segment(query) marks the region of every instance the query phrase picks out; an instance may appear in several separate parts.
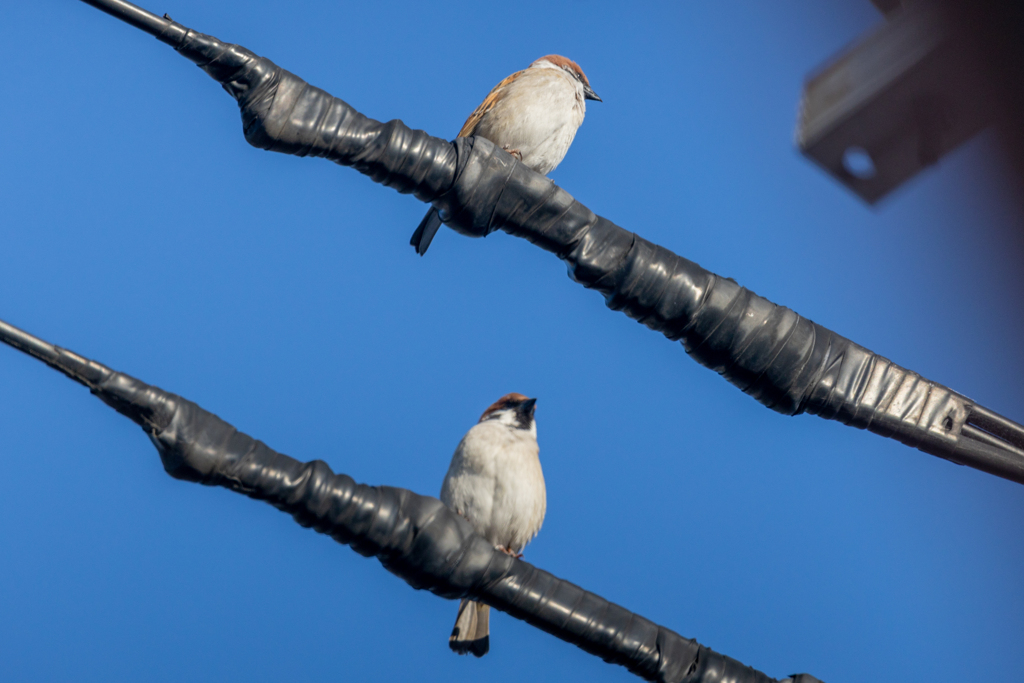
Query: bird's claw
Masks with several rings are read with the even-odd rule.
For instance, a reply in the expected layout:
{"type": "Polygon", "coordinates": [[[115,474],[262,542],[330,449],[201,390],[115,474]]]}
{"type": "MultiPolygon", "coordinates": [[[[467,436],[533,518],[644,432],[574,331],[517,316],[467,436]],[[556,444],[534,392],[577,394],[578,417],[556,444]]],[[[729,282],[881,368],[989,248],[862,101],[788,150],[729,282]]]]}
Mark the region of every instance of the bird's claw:
{"type": "Polygon", "coordinates": [[[504,145],[502,149],[521,162],[522,160],[522,154],[520,150],[511,148],[507,145],[504,145]]]}

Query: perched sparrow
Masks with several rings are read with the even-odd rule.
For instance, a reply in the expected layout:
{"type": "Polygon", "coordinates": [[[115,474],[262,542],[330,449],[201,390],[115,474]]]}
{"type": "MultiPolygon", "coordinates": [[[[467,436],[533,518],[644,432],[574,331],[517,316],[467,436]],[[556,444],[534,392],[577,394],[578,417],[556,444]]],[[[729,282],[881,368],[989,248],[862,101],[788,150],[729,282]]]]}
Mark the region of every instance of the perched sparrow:
{"type": "MultiPolygon", "coordinates": [[[[443,483],[440,498],[445,505],[471,522],[477,531],[498,549],[516,557],[541,528],[546,508],[546,490],[538,453],[534,412],[536,400],[511,392],[487,408],[476,425],[468,431],[456,449],[443,483]]],[[[471,653],[480,658],[489,650],[489,606],[464,599],[460,604],[456,623],[449,640],[450,649],[460,654],[471,653]]]]}
{"type": "MultiPolygon", "coordinates": [[[[500,82],[468,118],[457,137],[479,136],[489,140],[519,159],[532,170],[545,175],[551,172],[563,159],[585,115],[585,100],[602,101],[589,85],[589,81],[577,64],[568,58],[557,55],[548,55],[533,62],[527,69],[514,73],[500,82]]],[[[431,208],[419,225],[410,241],[420,255],[424,254],[441,224],[437,209],[431,208]]]]}

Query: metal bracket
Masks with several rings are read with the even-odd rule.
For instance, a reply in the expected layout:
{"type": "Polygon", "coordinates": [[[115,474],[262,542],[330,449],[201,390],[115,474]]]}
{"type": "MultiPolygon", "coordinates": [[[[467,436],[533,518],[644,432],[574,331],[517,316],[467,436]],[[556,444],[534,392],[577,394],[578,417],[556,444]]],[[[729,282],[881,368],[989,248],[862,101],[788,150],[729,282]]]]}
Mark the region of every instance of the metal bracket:
{"type": "Polygon", "coordinates": [[[887,22],[841,54],[805,82],[795,142],[804,153],[868,203],[875,202],[993,122],[990,107],[986,107],[978,71],[936,13],[919,3],[875,2],[887,15],[887,22]]]}

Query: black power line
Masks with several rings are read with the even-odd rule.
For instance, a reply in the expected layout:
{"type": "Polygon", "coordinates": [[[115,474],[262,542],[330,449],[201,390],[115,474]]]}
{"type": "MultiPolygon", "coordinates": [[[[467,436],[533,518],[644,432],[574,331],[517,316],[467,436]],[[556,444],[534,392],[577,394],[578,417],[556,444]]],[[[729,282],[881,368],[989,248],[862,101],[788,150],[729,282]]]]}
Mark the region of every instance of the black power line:
{"type": "Polygon", "coordinates": [[[626,230],[592,212],[547,178],[535,173],[483,138],[461,138],[452,143],[410,128],[398,120],[382,123],[364,116],[349,105],[241,46],[227,44],[141,10],[122,0],[83,0],[152,33],[202,68],[239,102],[246,141],[259,148],[301,156],[323,157],[362,172],[376,181],[435,204],[448,226],[469,236],[483,236],[499,229],[528,240],[564,260],[574,280],[603,294],[609,306],[682,343],[688,354],[770,408],[789,416],[806,412],[879,434],[951,461],[1024,484],[1024,427],[811,321],[626,230]]]}
{"type": "MultiPolygon", "coordinates": [[[[266,502],[292,515],[299,524],[328,535],[363,555],[377,557],[383,566],[417,589],[426,589],[445,598],[469,598],[489,604],[650,681],[669,683],[773,683],[777,680],[716,652],[549,573],[495,549],[468,522],[436,499],[399,488],[358,484],[346,475],[333,473],[324,461],[302,462],[276,452],[192,402],[53,345],[0,321],[0,340],[35,357],[89,388],[97,397],[141,426],[156,446],[166,471],[178,479],[223,487],[266,502]]],[[[821,683],[805,673],[786,680],[792,683],[821,683]]]]}

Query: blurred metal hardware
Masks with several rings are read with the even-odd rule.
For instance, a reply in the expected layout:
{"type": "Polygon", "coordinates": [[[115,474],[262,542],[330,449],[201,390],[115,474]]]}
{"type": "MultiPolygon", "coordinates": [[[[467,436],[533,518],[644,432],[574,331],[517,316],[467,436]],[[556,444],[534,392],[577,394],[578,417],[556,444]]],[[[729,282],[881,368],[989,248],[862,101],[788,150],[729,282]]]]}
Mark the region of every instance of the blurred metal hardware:
{"type": "Polygon", "coordinates": [[[980,82],[982,77],[972,58],[946,26],[939,13],[923,2],[909,3],[896,0],[873,0],[873,4],[887,15],[887,21],[808,78],[803,90],[796,142],[801,151],[867,202],[874,203],[992,123],[994,118],[980,82]]]}
{"type": "Polygon", "coordinates": [[[903,3],[899,0],[871,0],[871,3],[881,12],[886,15],[888,15],[895,11],[897,11],[902,8],[903,3]]]}

